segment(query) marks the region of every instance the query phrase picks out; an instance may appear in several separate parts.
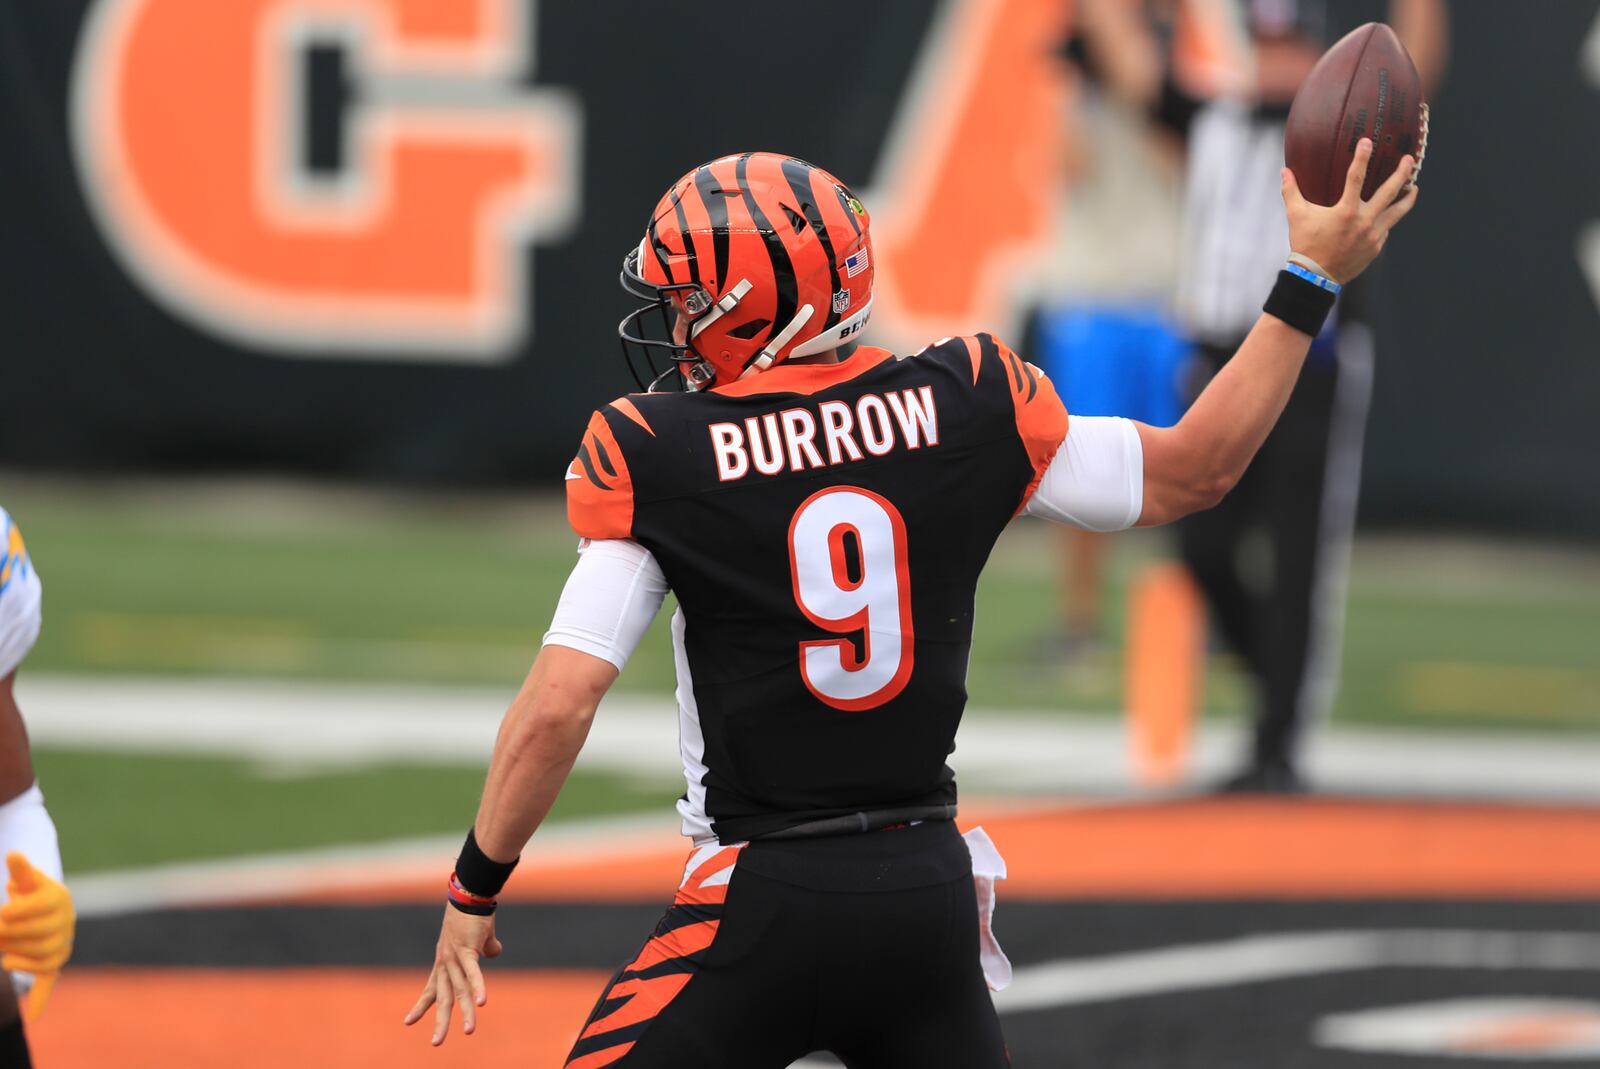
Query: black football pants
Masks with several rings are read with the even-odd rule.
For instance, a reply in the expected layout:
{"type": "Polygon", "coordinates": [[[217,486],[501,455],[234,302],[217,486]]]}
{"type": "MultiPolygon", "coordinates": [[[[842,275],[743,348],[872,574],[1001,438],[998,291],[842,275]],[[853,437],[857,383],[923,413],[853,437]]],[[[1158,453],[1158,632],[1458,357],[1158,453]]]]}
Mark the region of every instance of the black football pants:
{"type": "MultiPolygon", "coordinates": [[[[1236,487],[1215,508],[1181,519],[1178,528],[1181,555],[1202,591],[1214,621],[1229,646],[1243,659],[1255,685],[1254,763],[1293,766],[1306,726],[1326,714],[1337,673],[1350,537],[1352,533],[1371,373],[1370,337],[1363,326],[1346,325],[1337,360],[1308,361],[1280,419],[1236,487]]],[[[1227,361],[1233,349],[1200,348],[1201,387],[1227,361]]]]}
{"type": "MultiPolygon", "coordinates": [[[[625,969],[607,986],[567,1064],[575,1069],[784,1069],[813,1051],[831,1051],[852,1069],[1004,1069],[1008,1064],[996,1013],[979,964],[976,899],[970,875],[949,882],[897,891],[824,891],[782,882],[738,866],[720,908],[673,906],[655,934],[715,914],[720,925],[709,945],[681,965],[689,979],[649,1020],[601,1032],[607,1016],[625,1014],[631,986],[625,969]]],[[[648,971],[659,980],[675,963],[647,957],[648,971]]]]}

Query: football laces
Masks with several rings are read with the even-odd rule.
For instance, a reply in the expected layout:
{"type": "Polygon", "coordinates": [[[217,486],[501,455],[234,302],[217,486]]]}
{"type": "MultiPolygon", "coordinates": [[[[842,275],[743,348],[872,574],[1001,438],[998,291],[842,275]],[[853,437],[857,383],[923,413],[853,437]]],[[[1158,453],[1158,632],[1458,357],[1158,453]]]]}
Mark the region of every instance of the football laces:
{"type": "Polygon", "coordinates": [[[1404,188],[1407,191],[1416,186],[1426,153],[1429,133],[1429,105],[1424,101],[1420,106],[1420,118],[1418,138],[1418,146],[1413,171],[1404,188]]]}

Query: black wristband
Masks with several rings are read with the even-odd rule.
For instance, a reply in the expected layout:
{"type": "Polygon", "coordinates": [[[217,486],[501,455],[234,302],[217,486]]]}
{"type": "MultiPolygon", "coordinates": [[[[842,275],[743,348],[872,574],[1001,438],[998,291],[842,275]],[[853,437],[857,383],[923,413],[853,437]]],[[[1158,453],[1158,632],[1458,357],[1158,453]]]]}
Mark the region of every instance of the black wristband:
{"type": "Polygon", "coordinates": [[[446,901],[449,906],[461,912],[476,916],[488,916],[495,914],[496,906],[492,904],[465,903],[447,896],[446,901]]]}
{"type": "Polygon", "coordinates": [[[1285,270],[1279,272],[1276,283],[1263,307],[1264,312],[1279,319],[1294,329],[1313,337],[1318,335],[1336,300],[1335,294],[1285,270]]]}
{"type": "Polygon", "coordinates": [[[508,863],[494,861],[482,852],[475,839],[475,830],[470,828],[456,865],[455,873],[463,888],[474,895],[489,898],[496,897],[504,886],[520,858],[514,859],[508,863]]]}

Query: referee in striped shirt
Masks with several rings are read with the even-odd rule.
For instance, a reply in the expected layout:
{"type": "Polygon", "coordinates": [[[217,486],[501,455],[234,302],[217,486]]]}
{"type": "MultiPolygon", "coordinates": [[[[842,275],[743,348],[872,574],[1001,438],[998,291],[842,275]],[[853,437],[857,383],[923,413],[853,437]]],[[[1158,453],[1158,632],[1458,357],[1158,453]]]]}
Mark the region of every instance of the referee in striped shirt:
{"type": "MultiPolygon", "coordinates": [[[[1345,586],[1373,364],[1372,333],[1362,321],[1358,293],[1347,289],[1337,313],[1317,339],[1284,413],[1241,482],[1215,509],[1190,516],[1179,524],[1180,552],[1204,594],[1216,626],[1247,667],[1254,684],[1255,720],[1251,751],[1224,790],[1289,794],[1305,788],[1296,760],[1304,733],[1331,705],[1338,668],[1345,586]]],[[[1333,18],[1377,14],[1337,0],[1180,0],[1167,55],[1138,5],[1124,0],[1086,0],[1077,8],[1086,61],[1113,91],[1141,105],[1185,144],[1187,157],[1177,313],[1196,351],[1195,395],[1241,344],[1289,250],[1279,188],[1286,117],[1295,92],[1329,43],[1333,18]]],[[[1390,0],[1387,17],[1418,65],[1425,86],[1434,83],[1445,51],[1446,15],[1441,0],[1390,0]]]]}

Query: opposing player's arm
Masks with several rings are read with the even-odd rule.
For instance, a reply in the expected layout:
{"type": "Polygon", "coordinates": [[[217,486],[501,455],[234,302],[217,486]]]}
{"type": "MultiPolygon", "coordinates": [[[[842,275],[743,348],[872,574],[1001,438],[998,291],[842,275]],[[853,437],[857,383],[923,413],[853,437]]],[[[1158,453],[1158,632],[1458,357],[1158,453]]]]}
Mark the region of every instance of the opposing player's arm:
{"type": "Polygon", "coordinates": [[[14,671],[0,678],[0,805],[10,802],[26,791],[35,782],[26,730],[13,694],[14,671]]]}
{"type": "MultiPolygon", "coordinates": [[[[0,509],[0,856],[5,860],[7,875],[3,904],[0,908],[0,968],[22,978],[22,989],[31,989],[26,1016],[32,1022],[42,1013],[59,972],[71,955],[75,928],[75,914],[70,895],[64,884],[57,833],[34,775],[26,730],[13,691],[15,672],[33,644],[40,627],[41,585],[28,557],[19,531],[6,513],[0,509]]],[[[11,1008],[0,1005],[0,1014],[11,1008]]]]}
{"type": "MultiPolygon", "coordinates": [[[[1137,427],[1143,454],[1143,505],[1138,524],[1144,526],[1165,523],[1216,504],[1237,482],[1283,411],[1308,351],[1312,336],[1270,313],[1263,314],[1233,358],[1218,373],[1180,421],[1172,428],[1137,427]]],[[[1311,204],[1301,196],[1291,171],[1283,169],[1283,192],[1289,224],[1291,250],[1322,268],[1333,281],[1344,284],[1360,274],[1379,254],[1391,230],[1416,203],[1417,187],[1400,195],[1414,164],[1407,156],[1369,201],[1359,198],[1373,147],[1365,138],[1355,152],[1342,199],[1330,208],[1311,204]]]]}

